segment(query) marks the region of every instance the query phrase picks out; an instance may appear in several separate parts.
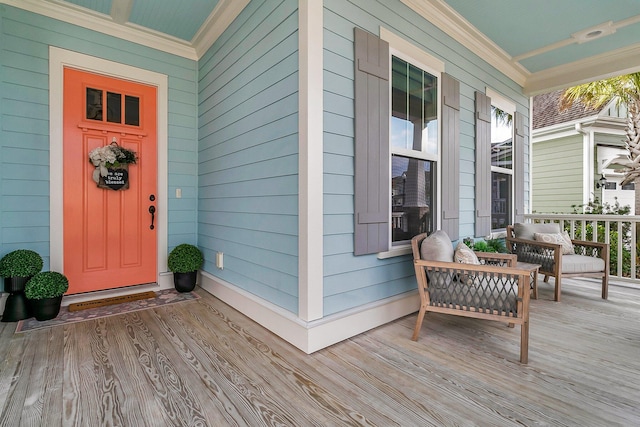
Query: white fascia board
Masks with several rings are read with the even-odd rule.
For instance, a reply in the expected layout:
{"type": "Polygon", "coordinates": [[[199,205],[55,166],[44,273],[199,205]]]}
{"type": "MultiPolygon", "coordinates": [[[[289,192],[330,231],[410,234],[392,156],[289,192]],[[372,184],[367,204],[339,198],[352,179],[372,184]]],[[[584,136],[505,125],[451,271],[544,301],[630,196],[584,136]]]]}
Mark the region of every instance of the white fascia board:
{"type": "Polygon", "coordinates": [[[442,0],[400,0],[407,6],[457,41],[518,84],[523,87],[531,73],[519,64],[514,62],[511,56],[498,46],[442,0]]]}
{"type": "Polygon", "coordinates": [[[2,3],[45,16],[145,46],[192,60],[198,60],[211,46],[248,4],[250,0],[220,0],[201,28],[190,42],[159,32],[127,22],[123,24],[117,23],[112,17],[66,2],[56,2],[37,0],[0,0],[0,4],[2,3]]]}
{"type": "Polygon", "coordinates": [[[39,0],[0,0],[0,2],[15,7],[71,24],[135,43],[192,60],[198,60],[195,49],[187,42],[174,37],[129,23],[123,24],[118,24],[109,16],[76,6],[70,3],[56,3],[39,0]]]}
{"type": "Polygon", "coordinates": [[[580,119],[536,129],[531,131],[531,138],[536,142],[568,136],[580,133],[576,130],[576,125],[580,125],[582,127],[586,127],[592,125],[598,118],[597,114],[593,116],[585,117],[580,119]]]}
{"type": "Polygon", "coordinates": [[[599,55],[535,73],[530,76],[523,88],[525,94],[531,96],[594,81],[640,71],[640,63],[637,59],[640,55],[640,43],[599,55]]]}
{"type": "Polygon", "coordinates": [[[625,127],[621,127],[623,126],[612,128],[613,127],[608,127],[600,126],[600,123],[599,123],[589,128],[595,133],[607,134],[616,135],[622,135],[622,136],[626,135],[625,128],[626,130],[626,124],[625,127]]]}
{"type": "Polygon", "coordinates": [[[199,59],[215,42],[218,38],[238,16],[243,9],[249,4],[249,0],[220,0],[204,23],[190,42],[194,48],[199,59]]]}

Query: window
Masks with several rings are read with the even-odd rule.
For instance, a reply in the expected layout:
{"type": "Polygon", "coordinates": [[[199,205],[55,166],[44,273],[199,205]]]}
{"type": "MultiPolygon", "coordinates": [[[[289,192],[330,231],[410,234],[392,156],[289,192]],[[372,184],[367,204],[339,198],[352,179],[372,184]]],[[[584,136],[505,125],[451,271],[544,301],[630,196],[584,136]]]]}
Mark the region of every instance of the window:
{"type": "Polygon", "coordinates": [[[513,186],[514,172],[513,115],[515,108],[509,105],[509,103],[494,99],[497,95],[492,93],[491,118],[491,231],[503,230],[513,222],[513,186]]]}
{"type": "Polygon", "coordinates": [[[384,28],[380,28],[380,37],[356,27],[354,31],[355,112],[354,199],[354,255],[377,254],[379,259],[410,253],[409,239],[419,232],[442,228],[453,239],[458,239],[459,205],[459,122],[460,84],[456,79],[444,72],[444,63],[384,28]],[[447,161],[448,168],[437,167],[440,161],[447,161]],[[447,139],[446,147],[439,144],[441,139],[447,139]],[[445,191],[439,191],[440,186],[444,186],[445,191]],[[443,93],[448,94],[443,102],[443,93]]]}
{"type": "Polygon", "coordinates": [[[616,190],[616,182],[607,181],[606,183],[605,181],[604,188],[606,190],[616,190]]]}
{"type": "Polygon", "coordinates": [[[406,244],[414,236],[420,233],[433,231],[436,220],[436,169],[439,149],[438,92],[438,77],[399,57],[392,55],[391,62],[391,104],[390,139],[391,171],[391,246],[406,244]]]}
{"type": "MultiPolygon", "coordinates": [[[[94,88],[86,88],[86,116],[87,120],[104,121],[111,123],[122,123],[122,113],[123,109],[122,100],[122,94],[102,90],[94,88]],[[104,108],[104,104],[106,99],[106,108],[104,108]],[[104,117],[104,111],[106,111],[106,117],[104,117]]],[[[124,124],[136,126],[140,126],[140,98],[135,96],[124,95],[124,115],[125,117],[124,124]]]]}
{"type": "Polygon", "coordinates": [[[622,186],[622,190],[635,190],[635,183],[633,182],[629,183],[628,183],[622,186]]]}

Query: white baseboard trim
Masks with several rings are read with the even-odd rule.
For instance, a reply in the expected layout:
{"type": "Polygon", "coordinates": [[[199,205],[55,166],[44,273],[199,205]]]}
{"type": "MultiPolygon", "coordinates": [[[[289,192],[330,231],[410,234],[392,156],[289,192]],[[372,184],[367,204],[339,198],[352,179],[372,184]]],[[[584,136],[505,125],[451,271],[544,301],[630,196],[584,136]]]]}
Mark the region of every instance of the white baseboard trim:
{"type": "Polygon", "coordinates": [[[205,290],[248,317],[303,351],[308,354],[349,338],[376,327],[417,311],[420,303],[417,291],[410,292],[310,322],[303,321],[294,314],[256,296],[206,272],[202,272],[199,285],[205,290]]]}

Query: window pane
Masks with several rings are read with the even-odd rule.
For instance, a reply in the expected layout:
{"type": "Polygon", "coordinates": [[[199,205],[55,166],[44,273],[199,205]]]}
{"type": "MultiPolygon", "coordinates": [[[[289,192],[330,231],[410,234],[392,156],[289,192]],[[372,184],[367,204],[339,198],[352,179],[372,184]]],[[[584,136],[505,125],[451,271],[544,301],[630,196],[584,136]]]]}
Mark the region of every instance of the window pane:
{"type": "Polygon", "coordinates": [[[121,103],[122,95],[117,93],[107,92],[107,122],[114,123],[121,123],[121,103]]]}
{"type": "Polygon", "coordinates": [[[513,116],[496,107],[492,106],[491,122],[492,164],[494,166],[509,169],[513,169],[513,116]]]}
{"type": "Polygon", "coordinates": [[[130,125],[139,126],[140,122],[140,117],[139,98],[127,95],[125,97],[125,124],[130,125]]]}
{"type": "Polygon", "coordinates": [[[102,99],[103,93],[100,89],[86,88],[86,118],[89,120],[95,120],[102,121],[102,99]]]}
{"type": "Polygon", "coordinates": [[[432,232],[435,221],[435,214],[436,210],[434,205],[435,197],[435,162],[399,156],[392,154],[392,181],[391,185],[392,215],[392,244],[409,241],[413,236],[425,232],[432,232]]]}
{"type": "Polygon", "coordinates": [[[437,78],[419,68],[396,57],[392,57],[392,93],[391,146],[397,148],[418,151],[436,155],[438,135],[437,104],[438,95],[437,90],[437,78]]]}
{"type": "Polygon", "coordinates": [[[492,172],[492,230],[505,229],[507,225],[511,223],[511,214],[512,180],[512,175],[495,172],[492,172]]]}

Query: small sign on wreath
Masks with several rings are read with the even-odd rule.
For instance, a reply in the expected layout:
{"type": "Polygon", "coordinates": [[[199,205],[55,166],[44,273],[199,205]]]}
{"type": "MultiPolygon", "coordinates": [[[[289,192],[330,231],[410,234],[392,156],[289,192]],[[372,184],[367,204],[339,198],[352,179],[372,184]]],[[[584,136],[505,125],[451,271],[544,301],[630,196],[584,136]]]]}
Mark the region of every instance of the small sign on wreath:
{"type": "Polygon", "coordinates": [[[89,160],[95,167],[92,177],[99,188],[115,190],[125,190],[129,188],[129,164],[135,164],[137,160],[136,153],[118,145],[114,137],[114,141],[109,145],[93,149],[89,154],[89,160]]]}
{"type": "Polygon", "coordinates": [[[99,177],[98,187],[101,188],[115,190],[125,190],[129,188],[129,181],[128,164],[123,164],[116,168],[107,168],[107,175],[99,177]]]}

